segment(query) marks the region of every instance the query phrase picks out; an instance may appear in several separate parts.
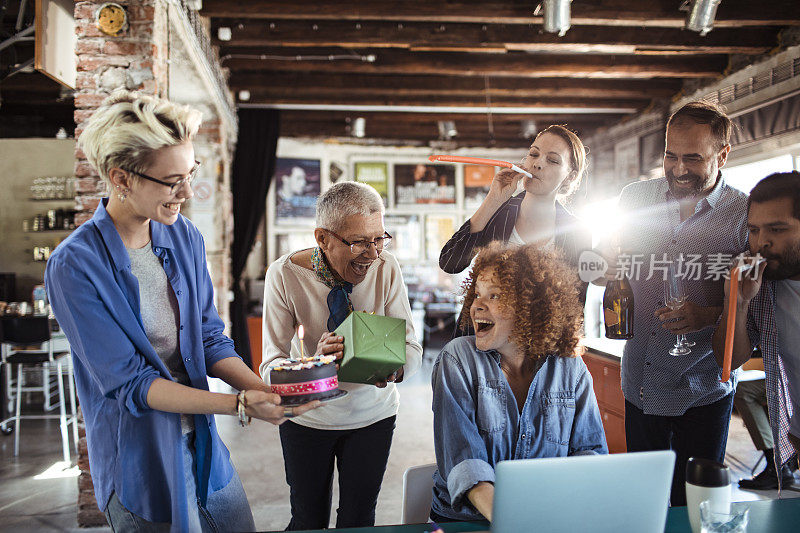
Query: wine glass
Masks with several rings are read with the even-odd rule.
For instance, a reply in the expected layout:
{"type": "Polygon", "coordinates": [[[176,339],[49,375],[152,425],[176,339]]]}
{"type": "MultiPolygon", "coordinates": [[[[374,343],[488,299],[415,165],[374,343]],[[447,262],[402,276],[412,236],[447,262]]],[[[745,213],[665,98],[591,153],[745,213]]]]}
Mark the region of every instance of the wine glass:
{"type": "MultiPolygon", "coordinates": [[[[684,281],[679,272],[679,261],[674,260],[670,262],[665,283],[665,305],[674,311],[678,309],[684,305],[686,300],[686,289],[684,281]]],[[[684,335],[676,335],[676,343],[669,352],[672,356],[679,356],[691,353],[690,349],[685,343],[685,339],[684,335]]]]}

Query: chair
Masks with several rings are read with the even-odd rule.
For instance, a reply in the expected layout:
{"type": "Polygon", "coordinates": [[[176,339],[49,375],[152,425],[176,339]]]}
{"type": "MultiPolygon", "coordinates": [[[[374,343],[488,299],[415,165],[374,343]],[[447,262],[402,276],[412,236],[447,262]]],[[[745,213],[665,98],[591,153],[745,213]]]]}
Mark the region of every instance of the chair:
{"type": "Polygon", "coordinates": [[[401,524],[409,524],[428,523],[431,509],[433,483],[433,475],[437,468],[436,463],[410,467],[403,474],[403,504],[401,518],[401,524]]]}
{"type": "Polygon", "coordinates": [[[13,369],[16,368],[15,390],[15,414],[0,422],[0,426],[5,427],[9,422],[14,421],[15,440],[14,445],[14,456],[19,454],[19,444],[20,424],[22,419],[44,419],[59,418],[62,440],[63,456],[65,463],[70,463],[69,440],[69,424],[73,425],[73,438],[76,451],[78,439],[75,392],[72,363],[69,351],[53,351],[49,321],[47,317],[3,317],[0,323],[0,357],[8,376],[13,375],[13,369]],[[55,367],[57,381],[59,414],[25,415],[21,414],[22,392],[41,391],[41,387],[24,387],[24,366],[36,366],[55,367]],[[63,378],[65,370],[68,376],[70,409],[70,416],[67,416],[65,401],[66,399],[63,378]],[[38,349],[30,349],[31,346],[38,346],[38,349]]]}

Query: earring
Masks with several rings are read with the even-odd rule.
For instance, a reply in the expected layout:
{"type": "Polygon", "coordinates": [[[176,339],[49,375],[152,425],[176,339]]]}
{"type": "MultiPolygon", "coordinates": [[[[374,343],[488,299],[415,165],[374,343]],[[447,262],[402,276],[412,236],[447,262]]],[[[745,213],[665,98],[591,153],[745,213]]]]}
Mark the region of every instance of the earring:
{"type": "Polygon", "coordinates": [[[118,185],[117,184],[116,188],[121,191],[118,193],[118,197],[121,203],[124,203],[127,197],[128,191],[123,189],[118,185]]]}

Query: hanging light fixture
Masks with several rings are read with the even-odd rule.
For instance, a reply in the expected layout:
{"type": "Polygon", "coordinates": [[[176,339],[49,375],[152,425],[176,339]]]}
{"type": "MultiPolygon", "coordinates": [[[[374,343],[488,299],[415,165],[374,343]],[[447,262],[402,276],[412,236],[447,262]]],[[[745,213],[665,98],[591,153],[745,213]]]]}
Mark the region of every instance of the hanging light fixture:
{"type": "Polygon", "coordinates": [[[232,29],[229,27],[219,27],[217,31],[217,36],[220,41],[230,41],[232,37],[232,29]]]}
{"type": "Polygon", "coordinates": [[[521,123],[521,136],[526,139],[532,139],[538,133],[538,129],[535,121],[531,120],[522,120],[521,123]]]}
{"type": "Polygon", "coordinates": [[[717,9],[721,0],[694,0],[689,14],[687,18],[685,28],[692,31],[699,32],[701,36],[705,36],[712,29],[717,9]]]}
{"type": "Polygon", "coordinates": [[[440,139],[448,140],[458,135],[455,123],[451,119],[446,121],[438,121],[438,127],[440,139]]]}
{"type": "Polygon", "coordinates": [[[541,7],[543,7],[543,22],[544,30],[549,33],[558,33],[559,36],[564,36],[566,32],[570,27],[571,0],[543,0],[541,7]]]}
{"type": "Polygon", "coordinates": [[[354,137],[361,138],[365,137],[365,129],[366,121],[364,117],[358,117],[352,121],[352,125],[351,132],[354,137]]]}

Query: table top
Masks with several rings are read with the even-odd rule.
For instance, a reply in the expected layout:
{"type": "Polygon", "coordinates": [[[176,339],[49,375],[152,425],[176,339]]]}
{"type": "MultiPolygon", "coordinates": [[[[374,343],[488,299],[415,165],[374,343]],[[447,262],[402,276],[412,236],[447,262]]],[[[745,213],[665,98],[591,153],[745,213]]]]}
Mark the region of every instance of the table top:
{"type": "Polygon", "coordinates": [[[591,352],[614,359],[622,359],[624,347],[627,341],[623,340],[608,339],[604,337],[598,338],[588,338],[582,339],[582,344],[591,352]]]}
{"type": "MultiPolygon", "coordinates": [[[[748,502],[749,508],[749,521],[747,529],[747,533],[776,533],[797,531],[800,523],[800,498],[786,498],[778,500],[763,500],[748,502]]],[[[433,529],[431,524],[411,524],[345,529],[339,530],[351,533],[420,533],[429,532],[433,529]]],[[[691,533],[686,507],[672,507],[668,511],[665,533],[691,533]]],[[[488,522],[458,522],[441,524],[444,533],[454,533],[487,531],[489,527],[488,522]]]]}
{"type": "MultiPolygon", "coordinates": [[[[762,500],[747,502],[749,510],[747,533],[773,533],[798,531],[800,527],[800,498],[785,498],[773,500],[762,500]]],[[[665,533],[686,533],[691,531],[686,507],[669,508],[665,533]]]]}

